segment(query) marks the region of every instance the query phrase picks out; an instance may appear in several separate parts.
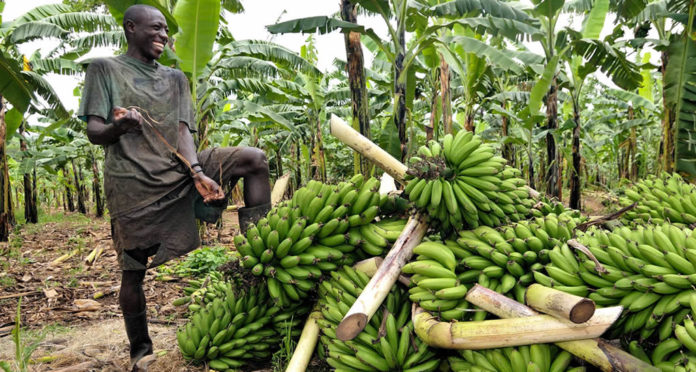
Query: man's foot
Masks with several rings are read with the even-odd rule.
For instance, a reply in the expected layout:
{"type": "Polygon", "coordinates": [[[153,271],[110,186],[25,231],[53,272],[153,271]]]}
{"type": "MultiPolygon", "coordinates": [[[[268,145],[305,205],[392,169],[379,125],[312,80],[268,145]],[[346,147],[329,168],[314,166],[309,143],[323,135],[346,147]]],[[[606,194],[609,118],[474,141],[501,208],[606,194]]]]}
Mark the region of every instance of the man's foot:
{"type": "Polygon", "coordinates": [[[144,356],[136,361],[131,361],[131,366],[133,367],[129,370],[132,372],[147,372],[148,370],[149,365],[154,362],[157,358],[156,354],[152,354],[144,356]]]}

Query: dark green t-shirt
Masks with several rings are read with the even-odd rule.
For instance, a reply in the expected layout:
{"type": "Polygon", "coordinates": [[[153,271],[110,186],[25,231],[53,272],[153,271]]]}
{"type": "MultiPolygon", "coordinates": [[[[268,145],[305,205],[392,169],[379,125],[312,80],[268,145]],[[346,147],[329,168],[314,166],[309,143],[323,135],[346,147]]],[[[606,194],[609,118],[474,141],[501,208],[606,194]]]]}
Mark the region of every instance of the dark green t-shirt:
{"type": "MultiPolygon", "coordinates": [[[[158,129],[168,143],[177,149],[179,121],[186,123],[191,131],[195,131],[190,90],[185,76],[181,71],[164,66],[156,62],[149,64],[125,55],[115,57],[94,59],[87,69],[84,88],[78,116],[84,120],[91,115],[104,118],[106,123],[112,123],[112,109],[117,106],[128,108],[137,106],[143,117],[158,129]]],[[[104,184],[106,197],[111,216],[115,218],[152,204],[186,182],[190,177],[176,158],[148,124],[143,123],[141,131],[133,130],[119,137],[118,142],[105,146],[104,184]]]]}

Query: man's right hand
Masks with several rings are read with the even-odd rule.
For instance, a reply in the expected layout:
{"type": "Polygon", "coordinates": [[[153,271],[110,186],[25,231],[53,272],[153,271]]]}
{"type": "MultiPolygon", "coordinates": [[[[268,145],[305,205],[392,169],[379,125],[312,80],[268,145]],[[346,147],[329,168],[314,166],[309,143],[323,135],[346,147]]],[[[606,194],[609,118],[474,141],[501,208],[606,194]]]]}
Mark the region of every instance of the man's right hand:
{"type": "Polygon", "coordinates": [[[136,128],[135,130],[139,131],[143,120],[143,118],[139,112],[134,109],[128,110],[124,108],[120,107],[114,107],[112,114],[114,120],[113,124],[124,133],[129,132],[133,129],[136,128]]]}

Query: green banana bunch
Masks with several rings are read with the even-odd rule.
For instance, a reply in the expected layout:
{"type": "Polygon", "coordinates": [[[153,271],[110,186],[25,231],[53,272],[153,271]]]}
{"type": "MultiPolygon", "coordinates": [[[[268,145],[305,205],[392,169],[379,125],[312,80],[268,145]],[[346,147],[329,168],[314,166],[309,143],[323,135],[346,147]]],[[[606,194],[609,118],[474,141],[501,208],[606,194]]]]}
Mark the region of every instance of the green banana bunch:
{"type": "Polygon", "coordinates": [[[628,345],[628,351],[634,356],[661,369],[663,371],[678,371],[682,372],[692,371],[696,371],[696,355],[693,351],[683,352],[682,347],[687,344],[681,340],[687,340],[690,344],[694,339],[682,325],[678,325],[674,332],[679,336],[667,338],[659,342],[646,351],[638,340],[630,341],[628,345]]]}
{"type": "MultiPolygon", "coordinates": [[[[333,186],[312,180],[304,187],[296,191],[292,199],[284,202],[269,211],[267,216],[248,228],[246,235],[237,235],[234,239],[235,245],[241,256],[240,264],[254,275],[267,277],[268,291],[273,300],[281,307],[289,305],[307,297],[308,293],[315,289],[318,279],[325,272],[334,270],[342,264],[353,264],[355,246],[348,243],[349,229],[355,229],[371,223],[380,214],[380,204],[388,202],[392,197],[382,198],[378,192],[379,181],[375,178],[364,179],[362,175],[356,175],[349,181],[333,186]]],[[[403,202],[393,201],[394,206],[398,211],[403,202]]]]}
{"type": "Polygon", "coordinates": [[[623,207],[638,203],[635,208],[626,212],[622,217],[623,222],[634,222],[639,221],[660,224],[667,221],[687,225],[696,223],[696,186],[687,182],[678,174],[663,173],[659,176],[652,176],[646,179],[639,181],[631,187],[624,190],[625,197],[620,198],[620,203],[623,207]]]}
{"type": "Polygon", "coordinates": [[[236,287],[233,283],[224,279],[223,273],[216,271],[208,273],[203,279],[191,279],[187,280],[187,286],[183,288],[184,296],[176,299],[171,303],[175,306],[179,306],[188,305],[189,310],[194,311],[198,311],[203,306],[217,298],[225,294],[227,290],[232,290],[236,287]]]}
{"type": "MultiPolygon", "coordinates": [[[[416,285],[410,291],[410,299],[444,320],[483,320],[488,314],[483,311],[472,311],[464,299],[467,290],[477,283],[524,303],[524,293],[527,286],[536,281],[537,275],[542,279],[544,265],[558,262],[562,265],[566,258],[575,261],[574,255],[564,243],[572,236],[571,232],[581,219],[572,217],[573,213],[564,212],[560,215],[552,214],[526,221],[522,221],[497,229],[482,225],[476,229],[460,231],[457,241],[447,240],[442,243],[427,242],[415,248],[416,259],[403,267],[402,272],[413,275],[410,280],[416,285]],[[456,263],[451,270],[452,262],[456,263]]],[[[550,283],[559,289],[578,294],[586,294],[587,290],[586,286],[576,288],[558,283],[550,283]]]]}
{"type": "Polygon", "coordinates": [[[580,279],[595,291],[588,296],[601,306],[623,305],[627,313],[612,327],[615,334],[631,335],[636,333],[642,340],[655,339],[662,341],[673,335],[673,325],[679,323],[688,315],[693,316],[696,308],[696,294],[693,290],[693,286],[696,281],[696,237],[690,229],[683,229],[670,224],[664,224],[659,226],[638,226],[634,228],[622,227],[610,232],[599,230],[591,230],[579,237],[580,243],[584,244],[602,265],[606,273],[600,271],[593,261],[583,254],[578,254],[578,273],[569,273],[580,279]]]}
{"type": "Polygon", "coordinates": [[[449,134],[444,137],[443,144],[433,141],[419,148],[417,157],[410,158],[408,176],[409,180],[404,191],[416,207],[427,211],[430,217],[440,222],[444,230],[461,230],[465,228],[475,228],[482,225],[494,227],[526,218],[530,213],[534,203],[530,196],[519,170],[505,165],[505,159],[494,155],[493,148],[482,143],[481,138],[473,133],[462,130],[455,136],[449,134]]]}
{"type": "Polygon", "coordinates": [[[532,344],[534,345],[482,350],[478,351],[470,350],[459,351],[460,357],[452,357],[448,359],[451,370],[455,372],[481,371],[502,372],[533,371],[546,372],[584,372],[586,367],[570,367],[573,357],[569,352],[560,349],[556,346],[551,344],[532,344]]]}
{"type": "Polygon", "coordinates": [[[344,266],[339,270],[331,273],[331,278],[322,282],[319,288],[319,304],[324,319],[318,320],[322,333],[318,350],[319,357],[325,360],[337,371],[433,371],[440,365],[440,361],[432,350],[417,337],[413,337],[413,326],[410,320],[411,305],[406,297],[406,293],[397,286],[393,287],[385,300],[384,304],[371,319],[364,329],[354,340],[345,342],[338,340],[335,333],[336,328],[369,280],[367,275],[348,266],[344,266]]]}
{"type": "Polygon", "coordinates": [[[580,212],[581,211],[569,209],[561,203],[555,198],[550,198],[547,196],[542,194],[537,202],[531,212],[533,217],[542,217],[546,215],[552,214],[561,215],[566,215],[571,217],[575,219],[580,219],[585,220],[585,219],[580,212]]]}
{"type": "Polygon", "coordinates": [[[279,307],[272,305],[265,285],[258,285],[250,288],[248,292],[237,295],[230,289],[225,291],[225,295],[216,298],[197,311],[193,312],[187,324],[177,330],[176,334],[178,345],[185,359],[199,361],[207,361],[211,368],[219,370],[235,369],[244,365],[250,360],[258,360],[267,359],[283,338],[289,336],[299,336],[301,330],[297,326],[301,324],[301,315],[309,311],[307,305],[301,305],[282,311],[279,307]],[[292,323],[293,316],[297,316],[297,321],[292,323]]]}
{"type": "Polygon", "coordinates": [[[406,224],[408,220],[400,218],[384,219],[360,226],[353,227],[348,230],[348,245],[357,249],[352,252],[355,256],[359,260],[375,256],[380,256],[384,255],[398,238],[406,224]]]}

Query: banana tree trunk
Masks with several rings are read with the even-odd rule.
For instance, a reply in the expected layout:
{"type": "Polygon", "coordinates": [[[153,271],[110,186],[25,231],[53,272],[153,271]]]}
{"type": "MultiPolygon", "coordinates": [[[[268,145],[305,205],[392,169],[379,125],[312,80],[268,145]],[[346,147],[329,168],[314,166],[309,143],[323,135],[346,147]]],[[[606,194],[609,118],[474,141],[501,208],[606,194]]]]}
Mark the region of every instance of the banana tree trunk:
{"type": "Polygon", "coordinates": [[[431,101],[431,109],[429,123],[429,127],[430,128],[426,127],[426,140],[428,141],[433,139],[435,133],[439,132],[438,108],[438,104],[439,92],[436,86],[433,90],[431,101]]]}
{"type": "Polygon", "coordinates": [[[96,217],[102,217],[104,213],[104,202],[101,191],[101,183],[99,170],[98,165],[93,152],[92,151],[91,156],[93,179],[93,191],[96,208],[96,217]]]}
{"type": "MultiPolygon", "coordinates": [[[[674,169],[674,131],[675,115],[674,111],[668,103],[669,101],[665,96],[665,91],[663,88],[663,98],[662,139],[660,149],[660,151],[662,170],[666,172],[672,172],[674,169]]],[[[661,65],[662,81],[666,81],[666,69],[668,62],[668,55],[666,51],[661,51],[661,65]]]]}
{"type": "MultiPolygon", "coordinates": [[[[515,155],[512,146],[512,144],[506,141],[502,147],[502,155],[507,161],[508,165],[515,167],[515,155]]],[[[508,115],[501,115],[502,129],[502,136],[507,139],[509,132],[509,120],[508,115]]],[[[501,103],[501,107],[505,110],[507,109],[507,101],[503,100],[501,103]]]]}
{"type": "MultiPolygon", "coordinates": [[[[556,146],[555,139],[552,133],[548,132],[546,135],[547,155],[546,193],[550,196],[554,196],[561,200],[561,192],[558,186],[558,181],[560,177],[560,168],[558,152],[556,146]]],[[[557,81],[555,76],[547,94],[546,104],[547,106],[547,122],[546,129],[550,131],[556,130],[558,126],[557,117],[557,81]]]]}
{"type": "Polygon", "coordinates": [[[87,213],[84,197],[83,189],[81,181],[81,173],[78,166],[77,167],[74,160],[75,159],[71,160],[73,171],[74,178],[78,204],[78,212],[85,214],[87,213]]]}
{"type": "Polygon", "coordinates": [[[572,167],[570,170],[570,197],[569,204],[570,208],[579,210],[581,207],[581,192],[580,169],[581,162],[580,145],[580,114],[578,105],[574,101],[573,108],[573,119],[575,126],[573,131],[572,144],[572,167]]]}
{"type": "Polygon", "coordinates": [[[75,207],[73,199],[72,190],[72,183],[67,166],[64,165],[62,169],[65,185],[65,206],[67,207],[67,211],[71,212],[75,212],[75,207]]]}
{"type": "MultiPolygon", "coordinates": [[[[25,221],[28,223],[38,223],[38,215],[34,188],[34,183],[32,183],[32,176],[28,173],[24,173],[23,176],[24,198],[24,209],[25,221]]],[[[20,150],[23,152],[27,151],[27,145],[23,135],[25,131],[25,124],[23,121],[20,125],[20,150]]]]}
{"type": "Polygon", "coordinates": [[[6,151],[6,144],[5,139],[6,135],[5,106],[2,95],[0,95],[0,188],[2,191],[2,197],[0,200],[0,241],[4,242],[8,241],[10,232],[11,211],[10,186],[10,181],[7,162],[6,151]]]}
{"type": "Polygon", "coordinates": [[[525,301],[530,307],[543,313],[548,314],[560,319],[569,320],[574,323],[583,323],[589,320],[594,314],[596,309],[594,301],[586,298],[573,295],[563,292],[553,288],[549,288],[536,283],[529,286],[525,293],[525,301]]]}
{"type": "Polygon", "coordinates": [[[405,48],[405,28],[400,23],[406,21],[399,19],[397,26],[399,30],[397,43],[399,44],[399,52],[396,54],[394,68],[394,122],[397,128],[400,141],[401,161],[405,163],[408,151],[408,140],[406,130],[406,83],[405,79],[400,79],[401,76],[407,76],[403,68],[403,63],[405,56],[404,52],[405,48]]]}
{"type": "MultiPolygon", "coordinates": [[[[364,61],[360,34],[355,32],[344,33],[344,39],[346,51],[348,73],[348,77],[351,94],[353,121],[353,128],[357,128],[362,135],[369,139],[371,138],[370,129],[369,107],[367,95],[366,80],[364,69],[364,61]]],[[[340,0],[341,16],[344,21],[353,23],[357,23],[357,12],[355,4],[349,0],[340,0]]],[[[369,174],[371,165],[367,159],[356,153],[359,163],[359,172],[363,174],[369,174]]]]}
{"type": "Polygon", "coordinates": [[[444,134],[451,134],[453,130],[452,125],[451,93],[450,84],[450,77],[449,66],[441,53],[440,55],[440,80],[443,123],[444,134]]]}
{"type": "MultiPolygon", "coordinates": [[[[599,338],[594,338],[582,340],[557,342],[557,346],[594,365],[603,371],[646,372],[656,372],[660,370],[652,366],[599,338]]],[[[538,315],[536,311],[505,296],[476,284],[468,292],[466,298],[468,302],[481,308],[501,318],[528,317],[538,315]]],[[[612,308],[598,309],[598,311],[612,308]]]]}

